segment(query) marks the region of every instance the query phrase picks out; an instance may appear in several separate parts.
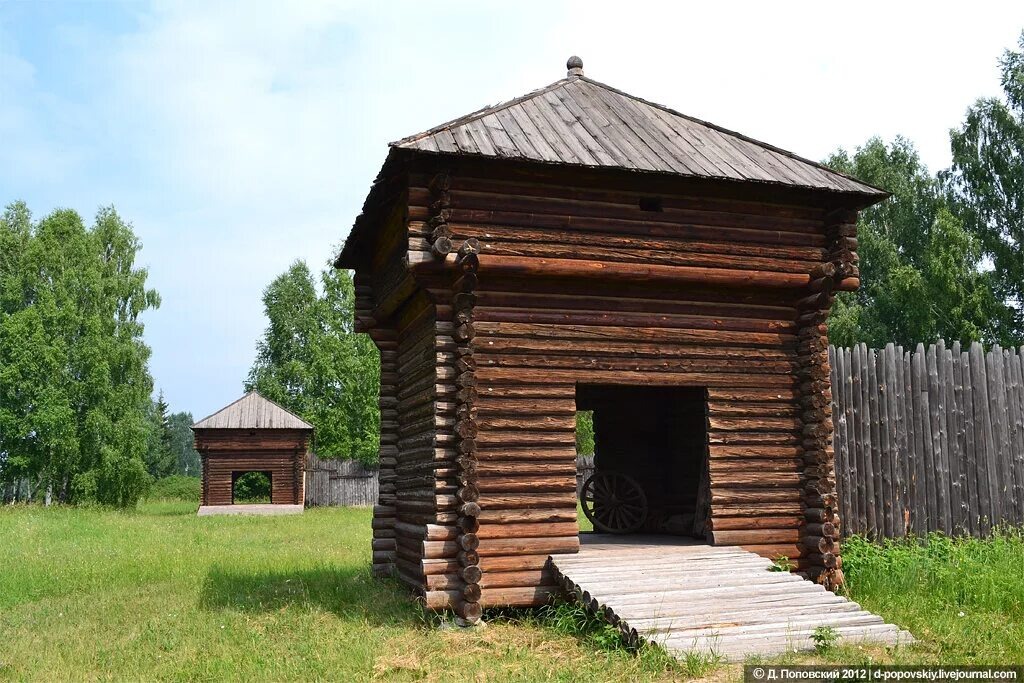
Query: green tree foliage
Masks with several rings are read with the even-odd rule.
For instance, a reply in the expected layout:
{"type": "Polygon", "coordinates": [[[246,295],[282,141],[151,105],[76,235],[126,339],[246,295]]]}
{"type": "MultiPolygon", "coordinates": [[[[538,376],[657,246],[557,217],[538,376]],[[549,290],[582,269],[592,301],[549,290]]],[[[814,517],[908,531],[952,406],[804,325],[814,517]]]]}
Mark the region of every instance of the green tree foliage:
{"type": "Polygon", "coordinates": [[[577,411],[575,421],[576,447],[576,451],[578,455],[593,455],[595,450],[593,419],[593,411],[577,411]]]}
{"type": "Polygon", "coordinates": [[[271,479],[265,472],[246,472],[238,477],[234,485],[234,503],[269,503],[271,499],[271,479]]]}
{"type": "Polygon", "coordinates": [[[48,489],[60,501],[90,501],[121,506],[133,505],[151,482],[144,463],[148,432],[146,416],[152,384],[147,367],[149,350],[142,340],[141,312],[159,305],[158,293],[145,287],[147,271],[134,265],[140,244],[131,228],[112,208],[101,209],[88,229],[75,211],[58,210],[36,223],[23,203],[10,205],[0,219],[0,480],[28,479],[33,493],[48,489]]]}
{"type": "Polygon", "coordinates": [[[980,98],[968,111],[962,127],[951,132],[953,165],[947,176],[961,216],[969,230],[980,237],[986,255],[993,261],[996,288],[1001,298],[1014,304],[1011,319],[1003,321],[1000,339],[1006,345],[1024,342],[1024,317],[1021,306],[1024,301],[1024,32],[1018,43],[1019,51],[1007,50],[1000,61],[1001,80],[1005,101],[998,98],[980,98]]]}
{"type": "Polygon", "coordinates": [[[167,421],[170,434],[170,447],[176,463],[175,469],[178,474],[186,476],[197,477],[201,474],[200,456],[194,447],[194,436],[190,426],[195,422],[190,412],[176,412],[169,415],[167,421]]]}
{"type": "Polygon", "coordinates": [[[201,481],[198,476],[172,475],[155,481],[147,494],[147,498],[151,500],[181,500],[198,503],[201,497],[201,481]]]}
{"type": "Polygon", "coordinates": [[[825,162],[831,167],[893,193],[888,200],[862,211],[858,228],[861,282],[860,291],[838,295],[829,321],[831,342],[843,346],[862,342],[877,348],[891,342],[908,346],[940,339],[965,341],[997,339],[1010,312],[995,292],[992,275],[981,271],[982,251],[980,242],[970,234],[952,212],[941,184],[921,163],[914,146],[900,137],[888,145],[874,137],[852,155],[842,149],[825,162]]]}
{"type": "Polygon", "coordinates": [[[354,334],[354,287],[349,273],[328,267],[320,276],[321,293],[317,292],[313,276],[305,263],[298,261],[271,283],[264,292],[263,301],[269,324],[257,347],[257,356],[246,383],[246,390],[255,390],[299,415],[316,427],[314,448],[319,457],[356,459],[365,463],[375,463],[378,456],[380,418],[378,404],[379,354],[367,335],[354,334]]]}
{"type": "Polygon", "coordinates": [[[157,400],[150,403],[148,414],[149,426],[148,446],[145,459],[148,473],[157,479],[169,476],[176,471],[177,459],[171,448],[171,435],[168,412],[168,406],[161,391],[158,396],[157,400]]]}

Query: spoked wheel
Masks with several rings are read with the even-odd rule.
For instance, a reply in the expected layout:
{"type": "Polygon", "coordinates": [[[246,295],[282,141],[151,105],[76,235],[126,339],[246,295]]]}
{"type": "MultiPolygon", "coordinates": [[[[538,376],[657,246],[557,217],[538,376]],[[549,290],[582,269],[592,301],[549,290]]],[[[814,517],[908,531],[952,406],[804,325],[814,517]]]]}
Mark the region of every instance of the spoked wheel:
{"type": "Polygon", "coordinates": [[[641,528],[648,514],[647,498],[640,484],[630,476],[614,472],[597,472],[584,482],[581,494],[581,502],[584,513],[597,530],[608,533],[621,534],[635,532],[641,528]]]}

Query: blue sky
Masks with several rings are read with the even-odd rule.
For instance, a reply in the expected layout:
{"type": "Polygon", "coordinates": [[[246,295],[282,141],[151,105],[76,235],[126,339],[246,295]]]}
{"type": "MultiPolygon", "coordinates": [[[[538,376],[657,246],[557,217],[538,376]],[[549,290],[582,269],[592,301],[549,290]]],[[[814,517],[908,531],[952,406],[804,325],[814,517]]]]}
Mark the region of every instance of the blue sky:
{"type": "Polygon", "coordinates": [[[391,141],[494,102],[505,100],[563,77],[568,55],[581,54],[588,76],[815,159],[841,146],[854,147],[873,135],[905,135],[916,143],[932,169],[949,164],[948,133],[976,97],[999,94],[996,61],[1024,29],[1024,3],[927,4],[875,3],[741,3],[689,4],[538,2],[503,3],[179,2],[0,2],[0,203],[24,199],[38,218],[56,207],[72,207],[87,217],[110,203],[133,224],[144,245],[140,258],[164,304],[145,316],[153,377],[173,408],[202,416],[238,397],[264,323],[261,289],[296,258],[321,268],[344,238],[391,141]]]}

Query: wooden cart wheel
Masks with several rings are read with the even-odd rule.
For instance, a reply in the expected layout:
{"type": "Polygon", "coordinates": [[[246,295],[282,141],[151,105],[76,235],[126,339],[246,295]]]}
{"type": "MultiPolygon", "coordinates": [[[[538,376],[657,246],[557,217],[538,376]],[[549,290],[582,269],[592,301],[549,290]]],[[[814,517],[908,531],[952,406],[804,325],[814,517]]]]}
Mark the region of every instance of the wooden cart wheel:
{"type": "Polygon", "coordinates": [[[581,493],[581,502],[584,513],[597,530],[608,533],[621,534],[635,532],[641,528],[648,514],[648,505],[646,496],[641,485],[633,478],[625,474],[614,472],[596,472],[584,482],[581,493]]]}

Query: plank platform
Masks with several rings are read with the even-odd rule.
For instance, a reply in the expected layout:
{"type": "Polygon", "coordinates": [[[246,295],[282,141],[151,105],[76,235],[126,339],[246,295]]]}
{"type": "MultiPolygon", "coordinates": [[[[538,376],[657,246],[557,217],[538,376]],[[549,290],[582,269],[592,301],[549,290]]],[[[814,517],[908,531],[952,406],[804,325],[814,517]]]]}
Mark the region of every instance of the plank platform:
{"type": "Polygon", "coordinates": [[[305,505],[279,504],[234,504],[232,505],[203,505],[198,508],[197,516],[241,515],[264,516],[273,516],[302,514],[305,505]]]}
{"type": "Polygon", "coordinates": [[[711,546],[684,538],[649,536],[613,536],[601,534],[582,534],[579,554],[550,556],[550,561],[560,585],[591,608],[600,612],[634,642],[641,640],[657,643],[674,655],[696,652],[715,655],[727,661],[739,661],[753,655],[771,656],[789,651],[814,650],[813,632],[819,627],[832,627],[842,643],[870,642],[892,645],[914,642],[909,633],[862,609],[858,604],[788,572],[771,571],[772,561],[735,546],[711,546]]]}

